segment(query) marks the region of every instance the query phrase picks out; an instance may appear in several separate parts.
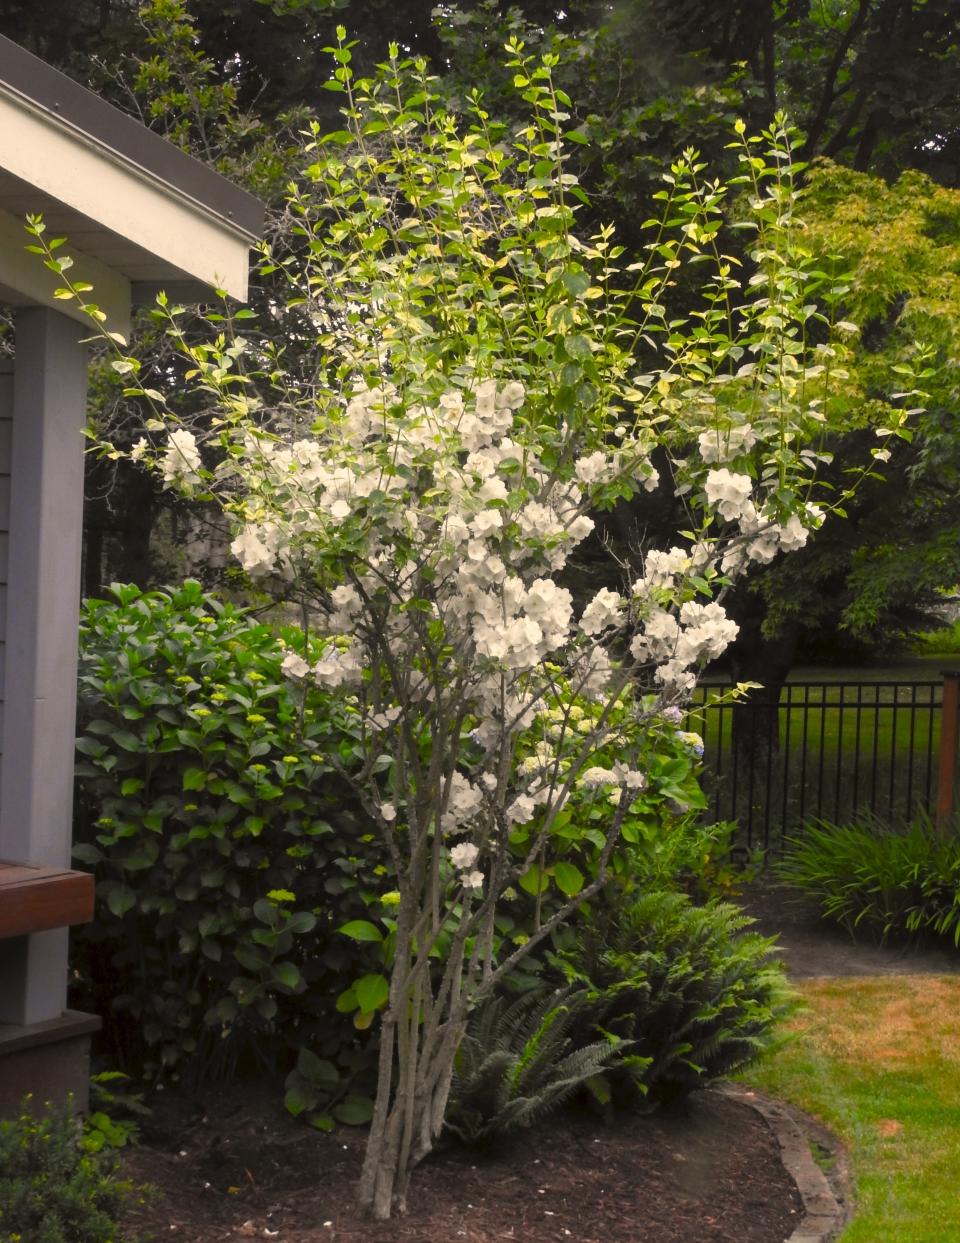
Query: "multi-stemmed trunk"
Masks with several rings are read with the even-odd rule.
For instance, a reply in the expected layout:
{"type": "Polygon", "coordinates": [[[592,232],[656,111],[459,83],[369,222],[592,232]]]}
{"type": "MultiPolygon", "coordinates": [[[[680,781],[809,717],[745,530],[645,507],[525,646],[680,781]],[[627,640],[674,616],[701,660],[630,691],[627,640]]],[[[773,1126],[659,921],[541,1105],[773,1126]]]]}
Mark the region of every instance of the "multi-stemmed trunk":
{"type": "Polygon", "coordinates": [[[414,1168],[431,1152],[442,1129],[457,1049],[466,1030],[467,1012],[461,993],[464,950],[463,938],[457,935],[437,988],[431,975],[429,954],[413,935],[418,913],[410,900],[399,911],[396,952],[388,1007],[382,1019],[376,1101],[359,1188],[360,1205],[378,1219],[387,1219],[393,1210],[405,1212],[408,1184],[414,1168]]]}

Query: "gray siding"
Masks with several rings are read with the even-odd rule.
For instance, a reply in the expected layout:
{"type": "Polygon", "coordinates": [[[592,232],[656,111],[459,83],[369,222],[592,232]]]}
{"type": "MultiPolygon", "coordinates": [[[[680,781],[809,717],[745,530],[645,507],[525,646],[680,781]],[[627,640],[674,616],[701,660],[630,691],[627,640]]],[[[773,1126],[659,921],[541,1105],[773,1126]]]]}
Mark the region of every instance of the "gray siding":
{"type": "MultiPolygon", "coordinates": [[[[12,445],[13,391],[13,367],[7,364],[0,368],[0,756],[2,756],[3,718],[6,653],[7,586],[8,578],[12,445]]],[[[0,789],[0,806],[2,806],[2,789],[0,789]]]]}

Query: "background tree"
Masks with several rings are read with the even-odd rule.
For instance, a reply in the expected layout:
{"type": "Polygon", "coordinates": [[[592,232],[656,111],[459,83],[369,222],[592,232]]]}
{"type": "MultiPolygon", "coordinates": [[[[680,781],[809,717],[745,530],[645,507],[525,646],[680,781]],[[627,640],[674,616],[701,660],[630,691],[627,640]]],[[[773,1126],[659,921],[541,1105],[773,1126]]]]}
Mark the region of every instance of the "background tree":
{"type": "MultiPolygon", "coordinates": [[[[959,54],[951,0],[737,0],[720,7],[703,0],[627,0],[562,7],[544,0],[474,0],[430,7],[410,0],[386,4],[339,0],[152,1],[140,10],[129,0],[71,5],[68,41],[42,4],[29,6],[0,2],[0,29],[102,90],[154,127],[275,204],[274,227],[283,225],[282,189],[289,172],[290,138],[307,106],[329,116],[336,98],[323,88],[330,75],[322,49],[333,41],[335,23],[343,21],[357,40],[354,62],[362,73],[384,56],[387,36],[432,59],[448,98],[462,97],[469,84],[482,83],[488,105],[502,116],[516,108],[510,79],[496,53],[510,35],[559,55],[558,81],[578,103],[575,121],[586,138],[577,171],[593,196],[595,219],[611,219],[630,248],[641,245],[641,224],[651,216],[659,171],[684,146],[695,145],[720,173],[730,172],[729,129],[739,115],[758,125],[783,105],[807,135],[807,156],[828,155],[840,163],[890,180],[915,167],[946,187],[958,182],[957,135],[953,85],[959,54]]],[[[760,570],[737,596],[744,636],[736,651],[739,671],[775,686],[783,678],[806,636],[854,624],[866,639],[888,629],[892,618],[878,602],[874,624],[853,600],[877,599],[880,582],[910,598],[908,612],[924,612],[939,577],[951,574],[956,525],[948,479],[932,477],[920,492],[921,464],[950,462],[950,385],[944,384],[936,399],[938,414],[917,424],[917,444],[909,453],[901,445],[885,468],[910,490],[912,523],[928,547],[922,589],[915,592],[890,555],[882,564],[870,549],[899,549],[904,516],[879,503],[882,486],[864,488],[846,526],[828,524],[804,555],[803,578],[797,566],[760,570]],[[815,601],[803,588],[817,583],[815,601]]],[[[152,575],[148,552],[160,497],[117,488],[118,468],[101,465],[90,486],[87,589],[96,590],[102,566],[143,583],[152,575]]],[[[626,548],[674,517],[641,499],[609,520],[606,533],[626,548]]],[[[834,236],[829,212],[816,225],[817,244],[827,253],[845,253],[853,231],[834,236]]],[[[845,464],[862,464],[864,448],[856,436],[835,444],[838,484],[845,464]]],[[[874,354],[873,386],[890,356],[875,348],[879,319],[863,337],[864,354],[874,354]]],[[[901,348],[920,320],[893,315],[901,348]]],[[[917,230],[908,221],[887,231],[890,242],[907,241],[917,230]]],[[[682,287],[673,293],[678,316],[691,309],[682,287]]],[[[841,315],[858,319],[856,297],[841,315]]]]}

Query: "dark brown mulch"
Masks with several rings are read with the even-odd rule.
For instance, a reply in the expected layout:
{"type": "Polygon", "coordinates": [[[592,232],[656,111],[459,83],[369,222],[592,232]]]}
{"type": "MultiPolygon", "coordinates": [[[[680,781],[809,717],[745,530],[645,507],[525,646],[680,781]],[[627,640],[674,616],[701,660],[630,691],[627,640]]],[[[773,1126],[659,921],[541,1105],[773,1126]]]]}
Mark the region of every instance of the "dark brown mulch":
{"type": "Polygon", "coordinates": [[[796,1188],[780,1164],[776,1140],[752,1109],[705,1091],[676,1109],[645,1116],[623,1116],[609,1126],[576,1110],[550,1117],[539,1129],[525,1132],[486,1155],[452,1149],[431,1158],[414,1174],[408,1216],[383,1224],[359,1218],[351,1202],[363,1153],[364,1132],[344,1127],[327,1136],[294,1123],[277,1109],[276,1099],[233,1096],[194,1113],[172,1102],[157,1112],[149,1142],[125,1155],[124,1169],[136,1181],[154,1184],[157,1194],[131,1213],[129,1228],[147,1238],[203,1243],[248,1238],[275,1239],[277,1243],[486,1243],[502,1240],[556,1243],[783,1243],[802,1218],[796,1188]]]}

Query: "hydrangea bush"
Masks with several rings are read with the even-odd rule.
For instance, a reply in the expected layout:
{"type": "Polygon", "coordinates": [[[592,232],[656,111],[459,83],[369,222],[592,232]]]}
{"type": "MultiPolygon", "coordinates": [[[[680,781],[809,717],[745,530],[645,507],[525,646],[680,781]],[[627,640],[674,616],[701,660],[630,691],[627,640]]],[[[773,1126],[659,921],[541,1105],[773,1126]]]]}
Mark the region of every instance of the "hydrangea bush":
{"type": "MultiPolygon", "coordinates": [[[[296,600],[324,644],[317,660],[289,652],[285,675],[338,696],[356,747],[341,773],[379,829],[397,897],[390,916],[346,924],[343,934],[371,944],[371,968],[343,999],[366,1024],[379,1012],[379,1080],[359,1198],[379,1218],[404,1205],[410,1173],[440,1134],[455,1059],[472,1008],[609,881],[629,817],[641,816],[662,738],[671,737],[700,667],[719,656],[737,632],[722,603],[730,581],[752,563],[800,546],[826,513],[811,491],[845,348],[815,302],[823,278],[803,246],[788,129],[781,122],[761,139],[739,137],[743,173],[736,198],[688,152],[666,174],[662,218],[639,260],[629,263],[605,227],[581,237],[574,226],[584,197],[564,158],[568,142],[581,142],[548,56],[534,64],[518,42],[507,45],[515,83],[530,111],[515,131],[489,118],[477,92],[456,111],[441,102],[423,64],[390,60],[372,80],[355,81],[343,35],[329,87],[344,94],[343,130],[308,133],[303,171],[290,190],[291,251],[264,256],[264,270],[284,276],[290,293],[269,324],[237,323],[226,304],[207,342],[197,345],[180,330],[180,309],[162,300],[158,313],[187,360],[186,380],[204,400],[206,419],[186,427],[162,407],[160,395],[136,385],[137,360],[117,359],[132,394],[158,403],[133,454],[187,494],[219,501],[236,526],[232,550],[252,580],[296,600]],[[672,547],[643,547],[579,613],[558,577],[600,510],[641,489],[680,499],[685,517],[672,547]],[[535,913],[523,937],[500,938],[498,916],[519,887],[535,898],[535,913]],[[752,238],[749,271],[720,249],[725,212],[752,238]]],[[[60,260],[48,250],[47,261],[71,287],[60,260]]]]}

